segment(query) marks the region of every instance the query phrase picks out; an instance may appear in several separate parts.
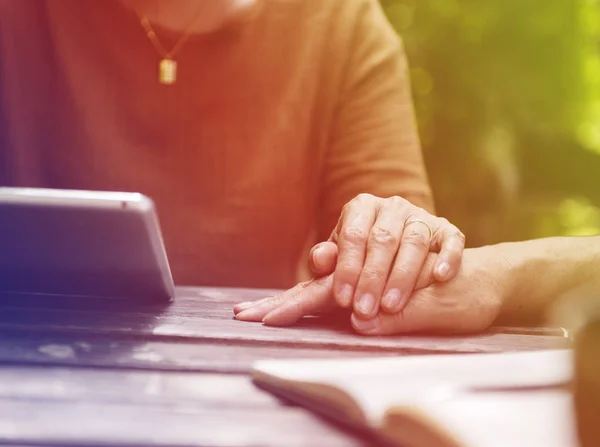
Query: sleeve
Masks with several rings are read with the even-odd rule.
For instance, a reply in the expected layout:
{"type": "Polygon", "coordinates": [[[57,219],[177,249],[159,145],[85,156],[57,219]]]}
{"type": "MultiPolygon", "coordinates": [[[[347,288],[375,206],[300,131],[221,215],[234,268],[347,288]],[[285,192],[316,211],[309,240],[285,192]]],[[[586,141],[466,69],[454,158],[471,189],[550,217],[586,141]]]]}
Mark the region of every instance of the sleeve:
{"type": "Polygon", "coordinates": [[[326,157],[321,202],[321,217],[318,230],[319,241],[326,239],[336,224],[344,204],[360,193],[368,193],[381,197],[400,196],[433,213],[433,200],[423,160],[413,108],[407,62],[402,43],[390,24],[377,0],[361,0],[353,26],[350,46],[334,117],[330,143],[326,157]]]}

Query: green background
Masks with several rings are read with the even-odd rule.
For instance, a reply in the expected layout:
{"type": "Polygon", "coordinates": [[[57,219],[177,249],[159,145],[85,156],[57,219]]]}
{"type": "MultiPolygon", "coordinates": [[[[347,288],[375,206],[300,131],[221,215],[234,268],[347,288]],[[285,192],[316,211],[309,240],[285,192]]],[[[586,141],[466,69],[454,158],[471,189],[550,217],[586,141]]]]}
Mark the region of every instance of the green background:
{"type": "Polygon", "coordinates": [[[411,78],[423,147],[439,212],[465,231],[470,246],[512,240],[558,235],[600,234],[600,63],[599,52],[600,18],[597,0],[381,0],[391,22],[404,40],[411,66],[411,78]]]}

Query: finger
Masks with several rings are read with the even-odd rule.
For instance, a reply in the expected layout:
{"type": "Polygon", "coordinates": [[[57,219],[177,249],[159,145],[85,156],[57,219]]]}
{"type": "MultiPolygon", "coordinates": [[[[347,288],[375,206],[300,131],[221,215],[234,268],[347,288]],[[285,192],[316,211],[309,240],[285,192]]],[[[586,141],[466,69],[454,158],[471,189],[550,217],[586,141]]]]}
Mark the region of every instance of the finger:
{"type": "Polygon", "coordinates": [[[436,279],[433,273],[436,262],[439,255],[436,253],[432,253],[430,252],[427,256],[420,271],[419,276],[415,285],[415,290],[419,290],[428,287],[436,282],[436,279]]]}
{"type": "Polygon", "coordinates": [[[403,310],[394,314],[380,313],[371,320],[361,319],[354,315],[350,317],[352,325],[357,332],[366,335],[386,335],[410,333],[447,334],[464,334],[480,332],[488,328],[494,321],[498,314],[501,304],[491,289],[484,289],[479,293],[472,293],[473,283],[457,282],[456,278],[453,282],[441,283],[437,282],[414,293],[403,310]]]}
{"type": "Polygon", "coordinates": [[[440,251],[434,272],[436,279],[442,282],[450,280],[458,273],[462,259],[465,246],[465,237],[461,231],[453,225],[449,224],[441,234],[440,251]]]}
{"type": "Polygon", "coordinates": [[[300,283],[294,287],[276,296],[268,297],[252,303],[244,303],[250,305],[241,309],[235,316],[236,320],[245,321],[260,322],[268,313],[306,287],[313,281],[308,281],[306,282],[300,283]]]}
{"type": "Polygon", "coordinates": [[[438,255],[437,253],[429,253],[426,258],[421,269],[420,273],[415,286],[415,290],[419,290],[430,286],[435,283],[436,279],[433,273],[434,268],[438,255]]]}
{"type": "Polygon", "coordinates": [[[253,307],[257,306],[266,302],[270,302],[276,299],[279,299],[280,294],[278,295],[274,295],[263,298],[253,301],[244,302],[236,304],[233,309],[235,316],[241,312],[253,307]]]}
{"type": "Polygon", "coordinates": [[[428,254],[431,240],[431,234],[428,226],[420,222],[416,221],[405,225],[403,231],[399,248],[394,265],[390,273],[385,290],[385,294],[381,304],[382,308],[387,312],[392,313],[398,312],[403,308],[414,289],[422,267],[425,260],[428,254]]]}
{"type": "Polygon", "coordinates": [[[342,212],[330,236],[328,240],[329,242],[333,242],[337,244],[337,243],[339,239],[339,233],[344,216],[346,208],[346,206],[342,211],[342,212]]]}
{"type": "Polygon", "coordinates": [[[324,276],[328,275],[334,272],[337,260],[338,249],[336,244],[332,242],[324,242],[314,246],[309,255],[309,267],[314,276],[318,278],[324,276]]]}
{"type": "Polygon", "coordinates": [[[443,304],[438,303],[436,298],[431,292],[431,288],[415,292],[403,310],[394,314],[380,313],[375,317],[369,320],[360,319],[355,315],[351,315],[351,324],[356,331],[364,335],[387,335],[422,332],[435,333],[453,333],[452,326],[462,316],[450,314],[443,304]]]}
{"type": "Polygon", "coordinates": [[[236,315],[241,312],[252,307],[257,305],[267,300],[274,298],[273,296],[272,296],[253,301],[244,302],[234,305],[233,310],[234,314],[236,315]]]}
{"type": "Polygon", "coordinates": [[[312,281],[304,288],[296,292],[287,299],[281,302],[279,306],[269,312],[262,320],[265,325],[272,326],[288,326],[293,324],[305,316],[312,315],[321,311],[329,306],[333,301],[332,290],[333,278],[331,274],[329,276],[312,281]]]}
{"type": "Polygon", "coordinates": [[[400,244],[400,240],[402,233],[402,227],[399,223],[404,222],[405,216],[401,209],[397,207],[385,207],[380,210],[370,234],[367,246],[367,252],[363,270],[360,275],[354,297],[353,308],[358,317],[367,319],[372,318],[377,313],[384,289],[400,244]]]}
{"type": "Polygon", "coordinates": [[[346,206],[339,228],[338,245],[338,258],[334,276],[334,294],[336,302],[342,307],[347,308],[351,306],[354,293],[365,259],[368,236],[376,218],[378,202],[375,197],[367,195],[360,195],[346,206]]]}

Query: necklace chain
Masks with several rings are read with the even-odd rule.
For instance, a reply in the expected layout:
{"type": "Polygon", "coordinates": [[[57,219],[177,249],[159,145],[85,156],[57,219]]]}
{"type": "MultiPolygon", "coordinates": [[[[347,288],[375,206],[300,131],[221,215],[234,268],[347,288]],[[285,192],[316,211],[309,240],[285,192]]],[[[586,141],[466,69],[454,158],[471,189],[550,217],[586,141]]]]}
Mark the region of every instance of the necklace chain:
{"type": "Polygon", "coordinates": [[[148,39],[162,59],[159,63],[159,82],[166,84],[172,84],[176,81],[177,65],[176,61],[173,59],[183,46],[190,36],[190,30],[200,14],[201,8],[198,8],[182,34],[170,51],[167,51],[161,42],[149,21],[145,15],[138,15],[141,24],[146,33],[148,39]]]}
{"type": "Polygon", "coordinates": [[[173,58],[177,52],[178,52],[189,37],[189,32],[187,32],[189,28],[183,33],[170,51],[167,51],[159,39],[156,33],[152,27],[147,17],[143,16],[140,21],[142,26],[146,32],[147,36],[149,40],[161,57],[168,59],[173,58]]]}

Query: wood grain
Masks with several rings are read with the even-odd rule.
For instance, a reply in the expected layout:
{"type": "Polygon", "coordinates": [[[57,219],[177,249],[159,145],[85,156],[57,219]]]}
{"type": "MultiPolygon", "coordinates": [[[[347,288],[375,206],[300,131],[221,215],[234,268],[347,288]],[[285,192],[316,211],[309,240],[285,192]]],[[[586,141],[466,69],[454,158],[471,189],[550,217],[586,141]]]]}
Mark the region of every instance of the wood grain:
{"type": "Polygon", "coordinates": [[[0,444],[19,446],[184,446],[230,447],[279,446],[365,446],[367,441],[338,428],[299,408],[286,405],[253,386],[246,375],[255,360],[279,358],[329,358],[364,357],[429,353],[516,351],[568,347],[569,343],[557,330],[542,328],[494,328],[485,334],[461,337],[429,337],[421,336],[365,337],[354,334],[344,313],[322,318],[306,318],[292,328],[271,328],[258,324],[238,322],[233,319],[232,306],[238,302],[252,300],[277,293],[263,290],[178,288],[176,301],[167,305],[147,305],[122,302],[45,296],[3,295],[0,301],[0,444]]]}
{"type": "Polygon", "coordinates": [[[166,307],[146,306],[132,306],[125,303],[107,303],[77,300],[66,301],[25,297],[5,297],[0,313],[0,330],[33,329],[74,334],[87,333],[156,340],[178,340],[192,342],[242,344],[246,343],[317,349],[336,349],[407,353],[430,352],[463,352],[467,353],[558,348],[569,346],[567,338],[550,335],[526,335],[496,330],[475,336],[457,337],[394,336],[386,337],[365,337],[353,333],[345,315],[340,318],[306,318],[292,328],[273,328],[254,323],[239,322],[233,319],[232,303],[267,295],[273,292],[254,290],[249,291],[204,289],[180,289],[175,301],[166,307]]]}
{"type": "Polygon", "coordinates": [[[144,371],[105,370],[58,367],[35,368],[22,366],[0,368],[0,400],[15,400],[49,402],[78,402],[137,405],[141,406],[148,405],[167,408],[179,405],[191,405],[198,409],[231,408],[241,410],[267,409],[278,410],[281,405],[280,401],[256,387],[247,376],[204,373],[144,371]]]}
{"type": "Polygon", "coordinates": [[[179,342],[166,340],[156,341],[149,341],[117,337],[97,337],[92,334],[27,331],[0,331],[0,363],[18,365],[58,365],[100,368],[140,369],[171,371],[185,371],[231,373],[242,374],[248,373],[254,361],[266,359],[317,358],[343,358],[399,355],[392,351],[375,351],[322,349],[315,349],[292,346],[285,347],[269,344],[239,344],[223,342],[179,342]]]}

